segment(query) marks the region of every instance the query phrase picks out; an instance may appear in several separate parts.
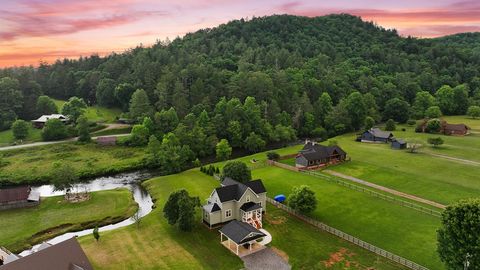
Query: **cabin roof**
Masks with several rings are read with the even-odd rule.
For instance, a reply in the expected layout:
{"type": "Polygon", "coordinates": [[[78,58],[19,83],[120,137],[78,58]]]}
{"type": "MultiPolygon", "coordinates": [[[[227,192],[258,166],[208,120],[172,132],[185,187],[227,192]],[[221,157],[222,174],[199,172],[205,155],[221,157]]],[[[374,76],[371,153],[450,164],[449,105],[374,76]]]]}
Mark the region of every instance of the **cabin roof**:
{"type": "Polygon", "coordinates": [[[222,181],[222,186],[215,189],[221,202],[233,200],[237,200],[237,201],[241,198],[249,187],[254,193],[259,194],[266,192],[266,190],[261,180],[259,179],[250,181],[244,184],[227,177],[222,181]]]}
{"type": "Polygon", "coordinates": [[[346,153],[343,149],[336,145],[332,146],[325,146],[320,144],[309,142],[304,145],[303,149],[299,151],[299,154],[302,155],[306,159],[310,161],[311,160],[318,160],[330,157],[335,151],[339,154],[342,155],[346,154],[346,153]]]}
{"type": "Polygon", "coordinates": [[[254,227],[246,223],[234,220],[223,226],[219,231],[237,244],[242,244],[247,242],[253,240],[266,236],[266,235],[254,227]]]}
{"type": "Polygon", "coordinates": [[[52,246],[47,247],[32,254],[18,259],[0,267],[3,270],[14,270],[37,269],[60,270],[93,270],[93,268],[81,247],[75,237],[52,246]]]}

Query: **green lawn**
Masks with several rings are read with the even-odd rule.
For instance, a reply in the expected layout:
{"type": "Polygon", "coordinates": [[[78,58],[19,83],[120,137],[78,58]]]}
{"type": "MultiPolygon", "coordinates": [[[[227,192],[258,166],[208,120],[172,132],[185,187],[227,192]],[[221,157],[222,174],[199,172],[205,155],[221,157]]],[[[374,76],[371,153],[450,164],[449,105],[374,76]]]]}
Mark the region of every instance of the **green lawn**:
{"type": "Polygon", "coordinates": [[[315,191],[318,202],[318,209],[311,215],[316,219],[377,246],[397,254],[432,269],[444,269],[436,252],[436,230],[440,224],[439,219],[387,201],[325,181],[315,177],[275,167],[265,167],[252,171],[253,177],[263,179],[270,197],[280,194],[289,195],[294,186],[308,185],[315,191]]]}
{"type": "Polygon", "coordinates": [[[110,174],[129,170],[142,167],[142,160],[144,156],[144,148],[138,147],[107,146],[101,147],[94,143],[82,145],[73,143],[64,143],[58,144],[0,152],[3,162],[7,164],[0,168],[0,182],[29,183],[48,182],[55,162],[60,162],[70,164],[79,176],[84,178],[93,176],[110,174]]]}
{"type": "Polygon", "coordinates": [[[13,209],[0,212],[0,226],[1,230],[0,239],[0,245],[4,246],[14,252],[18,252],[32,245],[69,231],[75,231],[93,227],[97,224],[108,224],[125,219],[134,214],[138,207],[129,191],[125,189],[106,191],[92,192],[90,200],[78,203],[69,203],[63,200],[63,196],[42,198],[40,205],[33,208],[13,209]]]}
{"type": "MultiPolygon", "coordinates": [[[[200,223],[201,217],[200,208],[197,212],[198,223],[192,232],[185,233],[167,224],[162,214],[161,210],[168,196],[172,191],[184,188],[188,190],[191,195],[199,196],[202,204],[214,188],[218,186],[219,182],[195,169],[178,174],[153,179],[148,181],[144,184],[156,201],[157,208],[151,213],[142,219],[139,230],[133,225],[118,230],[102,233],[100,240],[97,244],[91,236],[81,237],[80,243],[96,269],[240,269],[244,266],[240,259],[230,252],[219,243],[219,236],[217,230],[210,230],[200,223]]],[[[346,253],[345,259],[333,264],[329,269],[365,269],[372,267],[376,269],[404,269],[382,258],[304,223],[290,216],[286,212],[269,206],[265,220],[265,228],[270,231],[274,239],[271,245],[286,254],[295,269],[326,269],[325,265],[340,253],[346,253]],[[351,264],[350,268],[344,266],[351,264]]]]}
{"type": "MultiPolygon", "coordinates": [[[[352,161],[330,168],[333,170],[381,185],[445,204],[451,203],[462,198],[475,197],[480,195],[480,185],[476,180],[480,171],[480,167],[433,156],[429,153],[443,153],[444,149],[454,149],[447,145],[438,150],[426,145],[419,153],[413,154],[403,150],[392,150],[388,144],[372,144],[355,142],[353,133],[334,138],[343,149],[348,153],[352,161]]],[[[462,140],[472,139],[472,149],[479,149],[474,145],[480,143],[480,137],[469,136],[465,137],[457,137],[443,136],[447,144],[460,147],[462,140]]],[[[414,133],[410,130],[404,131],[395,131],[394,135],[399,138],[407,138],[415,136],[415,138],[425,139],[430,135],[414,133]]],[[[461,158],[460,154],[452,151],[447,155],[461,158]]],[[[476,150],[468,150],[474,152],[476,150]]]]}
{"type": "MultiPolygon", "coordinates": [[[[122,112],[120,109],[114,108],[107,108],[96,105],[94,106],[89,106],[85,112],[85,116],[87,117],[89,121],[101,122],[112,123],[116,121],[116,117],[119,117],[122,112]]],[[[63,106],[66,102],[67,101],[53,99],[58,108],[60,112],[63,106]]]]}
{"type": "MultiPolygon", "coordinates": [[[[0,147],[10,145],[17,141],[17,143],[21,143],[14,138],[13,133],[11,129],[3,131],[0,131],[0,147]]],[[[33,126],[29,126],[29,132],[28,137],[21,142],[22,143],[28,143],[40,141],[42,140],[41,135],[41,130],[39,129],[33,128],[33,126]]]]}

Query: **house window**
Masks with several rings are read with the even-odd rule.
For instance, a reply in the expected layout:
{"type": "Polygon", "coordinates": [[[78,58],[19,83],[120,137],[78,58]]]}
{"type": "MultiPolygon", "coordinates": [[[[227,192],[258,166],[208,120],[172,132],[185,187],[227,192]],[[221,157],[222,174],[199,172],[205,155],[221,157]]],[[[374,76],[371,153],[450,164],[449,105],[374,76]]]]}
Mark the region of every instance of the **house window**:
{"type": "Polygon", "coordinates": [[[232,216],[232,211],[233,210],[230,209],[226,210],[225,215],[226,218],[228,218],[232,216]]]}
{"type": "Polygon", "coordinates": [[[250,202],[251,200],[250,196],[248,195],[246,198],[246,202],[250,202]]]}
{"type": "Polygon", "coordinates": [[[205,218],[208,218],[208,212],[205,212],[205,218]]]}

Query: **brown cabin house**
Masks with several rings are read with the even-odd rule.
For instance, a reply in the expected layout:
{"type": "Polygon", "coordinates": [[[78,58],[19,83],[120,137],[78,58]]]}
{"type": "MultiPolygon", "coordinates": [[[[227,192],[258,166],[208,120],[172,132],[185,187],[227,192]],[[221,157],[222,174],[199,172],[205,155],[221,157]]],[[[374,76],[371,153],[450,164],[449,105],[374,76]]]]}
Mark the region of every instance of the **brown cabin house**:
{"type": "MultiPolygon", "coordinates": [[[[458,124],[450,124],[445,121],[446,120],[441,120],[441,126],[440,133],[442,133],[445,135],[454,135],[463,136],[469,134],[469,129],[471,128],[462,123],[458,124]]],[[[417,127],[416,131],[419,132],[426,132],[428,120],[426,119],[417,127]]]]}
{"type": "Polygon", "coordinates": [[[451,124],[445,123],[445,125],[442,125],[443,129],[443,133],[446,135],[461,135],[461,136],[469,134],[468,133],[469,127],[464,124],[451,124]]]}
{"type": "Polygon", "coordinates": [[[0,190],[0,210],[3,210],[17,208],[34,206],[38,205],[40,201],[40,194],[37,192],[33,192],[29,186],[20,186],[22,187],[2,188],[0,190]]]}
{"type": "Polygon", "coordinates": [[[324,166],[328,164],[333,164],[345,161],[346,157],[346,153],[343,149],[336,145],[332,146],[326,146],[313,142],[307,142],[304,146],[302,150],[300,150],[295,159],[296,167],[301,168],[312,168],[324,166]]]}

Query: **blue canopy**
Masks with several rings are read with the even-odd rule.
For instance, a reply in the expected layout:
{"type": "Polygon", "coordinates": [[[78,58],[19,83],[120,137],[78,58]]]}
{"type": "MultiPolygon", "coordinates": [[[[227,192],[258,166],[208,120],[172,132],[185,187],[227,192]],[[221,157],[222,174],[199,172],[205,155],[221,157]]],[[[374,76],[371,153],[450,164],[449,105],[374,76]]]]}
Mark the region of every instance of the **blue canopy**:
{"type": "Polygon", "coordinates": [[[275,201],[280,202],[284,202],[286,200],[286,196],[282,194],[278,194],[280,195],[276,195],[274,198],[275,201]]]}

